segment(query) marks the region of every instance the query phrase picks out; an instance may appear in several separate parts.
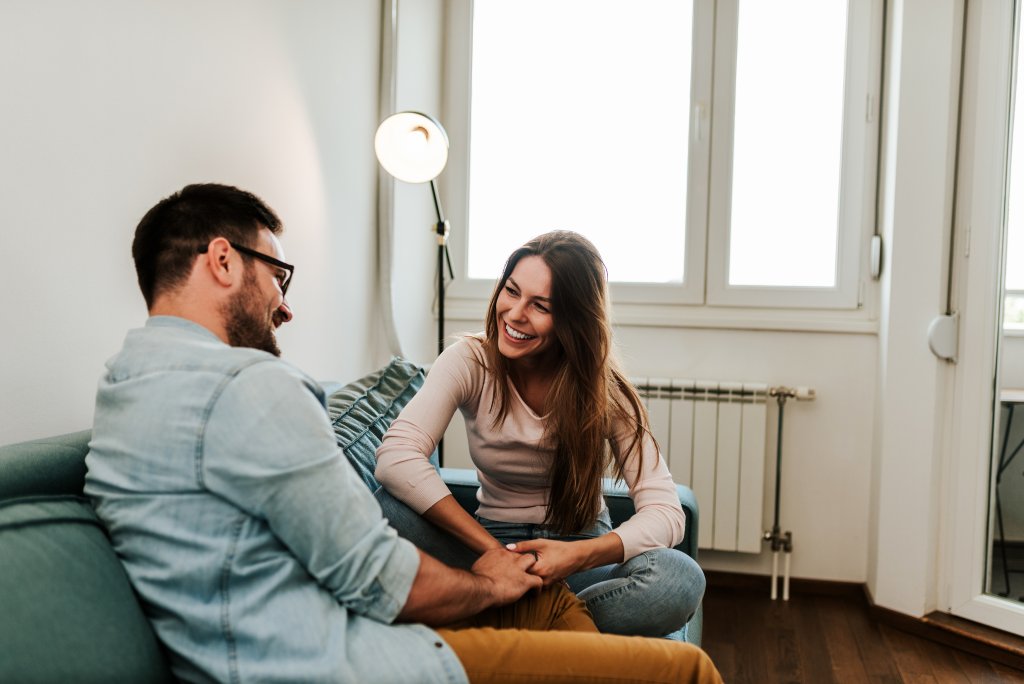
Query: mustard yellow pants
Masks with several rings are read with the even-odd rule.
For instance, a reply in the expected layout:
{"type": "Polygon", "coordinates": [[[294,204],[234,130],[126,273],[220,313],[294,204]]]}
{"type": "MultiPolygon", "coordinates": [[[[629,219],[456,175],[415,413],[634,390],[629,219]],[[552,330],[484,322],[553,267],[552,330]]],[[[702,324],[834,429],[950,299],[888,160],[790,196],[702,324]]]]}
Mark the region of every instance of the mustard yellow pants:
{"type": "Polygon", "coordinates": [[[721,677],[708,656],[695,645],[665,639],[599,634],[584,603],[563,585],[557,585],[532,594],[511,605],[486,611],[472,618],[442,628],[437,631],[456,653],[473,684],[554,683],[637,683],[641,682],[721,684],[721,677]]]}

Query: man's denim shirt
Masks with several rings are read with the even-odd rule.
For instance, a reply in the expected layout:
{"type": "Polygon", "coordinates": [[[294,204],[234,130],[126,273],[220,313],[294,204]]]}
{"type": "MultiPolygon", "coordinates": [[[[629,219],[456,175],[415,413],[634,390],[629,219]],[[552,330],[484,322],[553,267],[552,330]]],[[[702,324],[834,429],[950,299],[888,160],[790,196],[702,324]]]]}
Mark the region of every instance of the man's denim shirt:
{"type": "Polygon", "coordinates": [[[109,530],[115,548],[159,636],[169,650],[175,675],[186,680],[236,682],[464,682],[467,678],[456,656],[434,631],[422,625],[392,624],[408,596],[419,562],[415,548],[390,528],[373,498],[337,447],[318,384],[290,365],[265,352],[227,346],[203,326],[175,317],[152,317],[142,329],[129,331],[123,350],[109,362],[99,385],[85,490],[109,530]]]}

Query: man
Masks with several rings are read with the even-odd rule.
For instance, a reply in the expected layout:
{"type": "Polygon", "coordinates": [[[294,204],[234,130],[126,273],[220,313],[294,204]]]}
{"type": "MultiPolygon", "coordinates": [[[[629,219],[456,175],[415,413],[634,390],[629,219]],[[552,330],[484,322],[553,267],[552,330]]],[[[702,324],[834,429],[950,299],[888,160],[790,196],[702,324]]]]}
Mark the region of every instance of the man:
{"type": "Polygon", "coordinates": [[[545,676],[551,681],[721,681],[706,655],[696,647],[671,641],[599,635],[582,604],[562,586],[539,591],[540,579],[526,572],[535,559],[499,548],[482,555],[468,571],[448,567],[397,536],[336,445],[319,384],[280,359],[274,331],[293,317],[285,297],[293,272],[278,241],[282,223],[264,203],[250,193],[222,185],[190,185],[152,207],[137,227],[133,248],[138,280],[151,315],[144,328],[131,331],[99,384],[86,487],[179,678],[191,681],[402,682],[526,681],[545,676]]]}

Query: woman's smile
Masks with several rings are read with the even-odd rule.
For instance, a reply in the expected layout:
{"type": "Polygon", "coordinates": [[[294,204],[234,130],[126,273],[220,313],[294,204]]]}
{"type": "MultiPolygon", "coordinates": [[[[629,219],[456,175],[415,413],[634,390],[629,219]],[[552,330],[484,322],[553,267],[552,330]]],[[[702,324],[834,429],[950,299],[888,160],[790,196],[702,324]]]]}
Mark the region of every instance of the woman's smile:
{"type": "Polygon", "coordinates": [[[535,339],[537,335],[530,335],[514,328],[507,323],[505,325],[505,330],[508,335],[515,340],[520,341],[525,341],[535,339]]]}

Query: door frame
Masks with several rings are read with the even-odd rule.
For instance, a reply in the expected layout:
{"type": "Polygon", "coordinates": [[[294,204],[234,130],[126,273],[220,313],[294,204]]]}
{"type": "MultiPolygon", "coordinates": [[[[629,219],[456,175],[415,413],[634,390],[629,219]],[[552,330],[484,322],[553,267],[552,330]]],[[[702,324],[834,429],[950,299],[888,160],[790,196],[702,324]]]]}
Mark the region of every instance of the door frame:
{"type": "Polygon", "coordinates": [[[1015,0],[987,0],[967,4],[960,132],[954,249],[951,261],[955,305],[960,314],[959,358],[954,371],[952,414],[946,474],[946,533],[942,551],[945,580],[940,583],[940,598],[952,614],[1024,636],[1024,604],[984,593],[991,557],[991,496],[994,491],[993,448],[998,439],[993,417],[997,408],[1002,306],[1003,258],[1005,244],[1007,169],[1010,136],[1015,20],[1018,11],[1015,0]]]}

